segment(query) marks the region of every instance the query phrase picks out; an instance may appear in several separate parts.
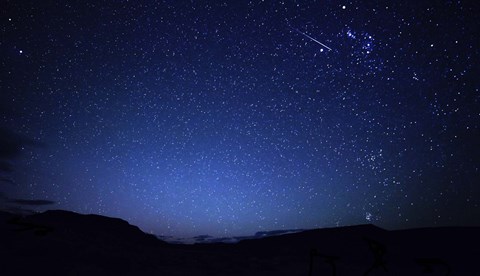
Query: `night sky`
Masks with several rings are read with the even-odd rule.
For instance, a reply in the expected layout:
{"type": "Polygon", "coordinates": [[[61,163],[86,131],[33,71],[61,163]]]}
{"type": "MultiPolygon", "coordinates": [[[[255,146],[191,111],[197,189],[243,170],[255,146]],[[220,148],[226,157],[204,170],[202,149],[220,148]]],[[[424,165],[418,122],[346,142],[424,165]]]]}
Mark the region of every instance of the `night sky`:
{"type": "Polygon", "coordinates": [[[216,236],[248,235],[257,231],[340,226],[370,223],[389,229],[452,225],[480,225],[480,34],[478,1],[83,1],[0,1],[0,176],[1,208],[12,210],[63,209],[123,218],[147,232],[182,237],[204,234],[216,236]]]}

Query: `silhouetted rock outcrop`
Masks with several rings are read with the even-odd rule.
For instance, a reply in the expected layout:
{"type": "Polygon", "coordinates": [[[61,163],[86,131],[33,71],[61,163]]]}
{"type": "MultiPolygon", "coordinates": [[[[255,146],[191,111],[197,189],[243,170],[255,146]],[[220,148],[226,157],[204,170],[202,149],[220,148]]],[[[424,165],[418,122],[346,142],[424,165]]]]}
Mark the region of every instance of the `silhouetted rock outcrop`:
{"type": "Polygon", "coordinates": [[[84,215],[67,211],[55,210],[27,216],[21,216],[0,212],[0,245],[0,254],[1,258],[0,275],[25,275],[42,271],[41,275],[66,275],[70,273],[108,275],[112,274],[133,273],[133,271],[143,271],[142,258],[147,261],[154,255],[150,254],[167,244],[150,234],[146,234],[136,227],[123,220],[96,215],[84,215]]]}
{"type": "Polygon", "coordinates": [[[43,213],[36,214],[23,218],[21,222],[47,227],[53,236],[57,238],[85,243],[92,242],[100,242],[104,244],[109,243],[134,243],[137,245],[149,245],[164,244],[166,243],[158,239],[153,235],[147,234],[141,231],[137,226],[131,225],[126,221],[118,218],[113,218],[97,215],[83,215],[69,211],[57,210],[50,210],[43,213]]]}

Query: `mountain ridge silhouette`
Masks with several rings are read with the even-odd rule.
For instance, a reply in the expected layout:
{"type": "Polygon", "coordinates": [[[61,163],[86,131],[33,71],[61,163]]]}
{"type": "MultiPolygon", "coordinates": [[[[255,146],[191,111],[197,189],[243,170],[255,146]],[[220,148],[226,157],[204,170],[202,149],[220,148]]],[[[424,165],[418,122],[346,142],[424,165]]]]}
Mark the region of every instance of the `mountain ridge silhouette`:
{"type": "Polygon", "coordinates": [[[261,238],[241,240],[237,243],[170,244],[142,231],[124,220],[97,215],[86,215],[64,210],[52,210],[41,213],[22,216],[0,211],[0,275],[29,275],[33,274],[64,275],[263,275],[376,275],[392,270],[399,275],[423,275],[428,272],[437,275],[473,275],[478,272],[477,263],[480,256],[480,227],[450,227],[397,230],[386,230],[371,224],[308,230],[292,233],[284,233],[280,230],[270,232],[278,234],[261,238]]]}

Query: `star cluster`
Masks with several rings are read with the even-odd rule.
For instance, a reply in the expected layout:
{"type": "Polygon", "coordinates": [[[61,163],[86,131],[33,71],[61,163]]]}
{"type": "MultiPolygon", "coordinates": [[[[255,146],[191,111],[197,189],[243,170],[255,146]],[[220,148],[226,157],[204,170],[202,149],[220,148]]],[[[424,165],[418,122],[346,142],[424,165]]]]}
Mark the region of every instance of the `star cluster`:
{"type": "Polygon", "coordinates": [[[476,19],[480,9],[473,1],[414,2],[392,1],[361,2],[309,1],[3,1],[0,26],[1,40],[0,125],[35,141],[45,143],[44,147],[23,147],[21,156],[14,160],[15,171],[1,174],[15,181],[15,185],[1,185],[8,196],[56,201],[55,208],[121,217],[147,231],[163,235],[188,236],[207,234],[219,236],[251,234],[261,230],[308,228],[370,223],[389,228],[473,224],[480,217],[479,152],[479,25],[476,19]]]}

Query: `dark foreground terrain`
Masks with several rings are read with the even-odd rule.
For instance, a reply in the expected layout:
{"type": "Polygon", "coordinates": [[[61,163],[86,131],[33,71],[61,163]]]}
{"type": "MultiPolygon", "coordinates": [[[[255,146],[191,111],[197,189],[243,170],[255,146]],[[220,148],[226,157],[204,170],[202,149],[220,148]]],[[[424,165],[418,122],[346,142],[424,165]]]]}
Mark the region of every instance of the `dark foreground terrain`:
{"type": "Polygon", "coordinates": [[[21,217],[8,213],[0,212],[0,275],[247,275],[251,276],[258,275],[480,275],[480,228],[470,227],[429,228],[397,231],[387,231],[371,225],[312,230],[251,240],[244,240],[234,244],[213,244],[179,245],[169,244],[143,232],[123,220],[94,215],[82,215],[65,211],[48,211],[44,213],[21,217]]]}

